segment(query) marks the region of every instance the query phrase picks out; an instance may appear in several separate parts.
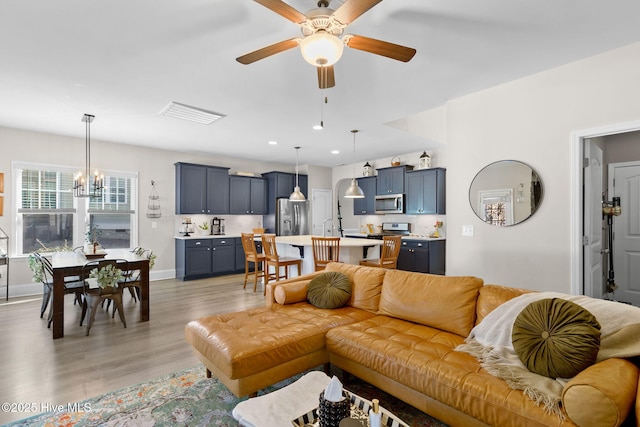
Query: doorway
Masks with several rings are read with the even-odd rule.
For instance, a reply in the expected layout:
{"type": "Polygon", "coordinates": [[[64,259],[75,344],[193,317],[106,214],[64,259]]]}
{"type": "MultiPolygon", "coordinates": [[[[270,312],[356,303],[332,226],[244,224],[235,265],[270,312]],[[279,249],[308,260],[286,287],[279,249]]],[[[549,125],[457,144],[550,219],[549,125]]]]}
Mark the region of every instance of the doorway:
{"type": "Polygon", "coordinates": [[[332,227],[333,216],[332,215],[332,191],[324,189],[312,189],[312,198],[313,202],[312,207],[312,235],[326,236],[330,236],[334,235],[334,227],[332,227]]]}
{"type": "MultiPolygon", "coordinates": [[[[614,293],[607,292],[607,278],[609,274],[608,243],[608,217],[602,214],[602,202],[610,202],[622,184],[620,180],[616,180],[617,186],[609,186],[609,182],[614,183],[615,168],[609,171],[608,165],[624,160],[636,160],[640,165],[640,121],[577,132],[572,135],[572,216],[571,293],[628,302],[640,307],[640,266],[635,273],[632,267],[639,264],[632,257],[640,261],[640,229],[637,238],[625,239],[621,238],[624,232],[613,229],[615,237],[612,242],[614,271],[618,288],[614,293]],[[621,246],[624,240],[628,243],[626,247],[621,246]]],[[[625,224],[629,229],[629,221],[638,216],[639,206],[628,206],[626,217],[615,217],[612,222],[614,227],[625,224]]],[[[626,174],[630,182],[623,185],[633,187],[635,178],[626,174]]]]}
{"type": "Polygon", "coordinates": [[[610,197],[619,199],[621,208],[618,216],[612,216],[609,221],[614,237],[613,244],[612,263],[609,267],[609,271],[613,274],[612,278],[617,288],[613,293],[616,299],[640,307],[640,172],[640,161],[613,163],[608,164],[608,190],[610,197]]]}

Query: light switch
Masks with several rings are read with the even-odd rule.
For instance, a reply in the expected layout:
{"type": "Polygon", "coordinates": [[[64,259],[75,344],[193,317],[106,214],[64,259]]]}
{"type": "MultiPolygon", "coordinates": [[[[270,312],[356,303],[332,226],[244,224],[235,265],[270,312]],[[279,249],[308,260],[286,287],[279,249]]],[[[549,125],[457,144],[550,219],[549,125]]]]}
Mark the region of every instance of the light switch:
{"type": "Polygon", "coordinates": [[[468,237],[473,237],[474,235],[474,226],[472,225],[463,225],[462,228],[462,235],[468,237]]]}
{"type": "Polygon", "coordinates": [[[155,221],[152,221],[151,225],[152,227],[152,229],[157,229],[158,225],[159,224],[155,221]]]}

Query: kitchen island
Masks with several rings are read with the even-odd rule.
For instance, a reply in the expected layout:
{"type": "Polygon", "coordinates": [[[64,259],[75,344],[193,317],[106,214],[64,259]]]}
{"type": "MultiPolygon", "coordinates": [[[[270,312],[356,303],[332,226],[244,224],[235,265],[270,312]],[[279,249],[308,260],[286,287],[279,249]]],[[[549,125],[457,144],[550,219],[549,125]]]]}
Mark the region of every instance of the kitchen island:
{"type": "MultiPolygon", "coordinates": [[[[276,246],[279,256],[290,257],[298,257],[302,258],[302,270],[299,274],[306,274],[315,271],[311,235],[300,235],[298,236],[276,236],[276,246]]],[[[345,263],[357,265],[364,258],[375,258],[379,256],[379,248],[382,244],[382,240],[376,240],[346,237],[340,239],[340,248],[339,261],[345,263]]]]}

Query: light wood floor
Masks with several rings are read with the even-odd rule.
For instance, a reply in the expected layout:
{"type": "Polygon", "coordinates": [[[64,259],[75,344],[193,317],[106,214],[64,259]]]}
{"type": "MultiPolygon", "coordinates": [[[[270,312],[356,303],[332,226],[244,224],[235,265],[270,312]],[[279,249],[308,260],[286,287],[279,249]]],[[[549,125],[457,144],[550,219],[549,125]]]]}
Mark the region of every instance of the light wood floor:
{"type": "MultiPolygon", "coordinates": [[[[134,302],[127,293],[124,298],[125,314],[128,326],[125,330],[117,315],[114,319],[102,309],[98,311],[89,336],[85,336],[86,327],[78,327],[81,309],[75,306],[71,295],[65,296],[65,337],[53,341],[46,319],[39,319],[41,297],[15,299],[0,303],[0,402],[65,404],[77,402],[112,390],[146,381],[170,372],[199,364],[184,338],[184,326],[191,320],[212,314],[242,310],[265,305],[261,284],[255,294],[252,290],[253,284],[249,283],[246,290],[242,288],[243,274],[184,282],[172,279],[150,282],[150,322],[139,323],[139,304],[134,302]]],[[[0,414],[0,424],[34,415],[29,413],[8,413],[3,410],[0,414]]]]}

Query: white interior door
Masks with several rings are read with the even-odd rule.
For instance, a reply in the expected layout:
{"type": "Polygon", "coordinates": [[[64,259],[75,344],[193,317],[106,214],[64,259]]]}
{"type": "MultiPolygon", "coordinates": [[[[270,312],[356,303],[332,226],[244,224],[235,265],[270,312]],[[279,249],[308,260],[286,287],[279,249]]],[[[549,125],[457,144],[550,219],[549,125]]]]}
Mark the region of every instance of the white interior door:
{"type": "Polygon", "coordinates": [[[603,150],[592,141],[587,139],[584,145],[584,152],[586,160],[584,171],[584,232],[585,240],[583,248],[584,265],[584,295],[602,299],[604,293],[603,276],[602,249],[603,245],[602,238],[602,210],[603,176],[603,150]]]}
{"type": "MultiPolygon", "coordinates": [[[[324,189],[312,189],[312,235],[323,235],[323,223],[325,219],[332,219],[332,191],[324,189]]],[[[327,221],[324,225],[326,228],[324,235],[329,236],[333,236],[332,221],[327,221]]]]}
{"type": "Polygon", "coordinates": [[[620,197],[620,203],[622,211],[620,216],[614,217],[613,223],[614,234],[613,251],[614,280],[618,287],[614,295],[616,300],[627,302],[640,307],[640,162],[609,164],[609,191],[610,197],[620,197]]]}

